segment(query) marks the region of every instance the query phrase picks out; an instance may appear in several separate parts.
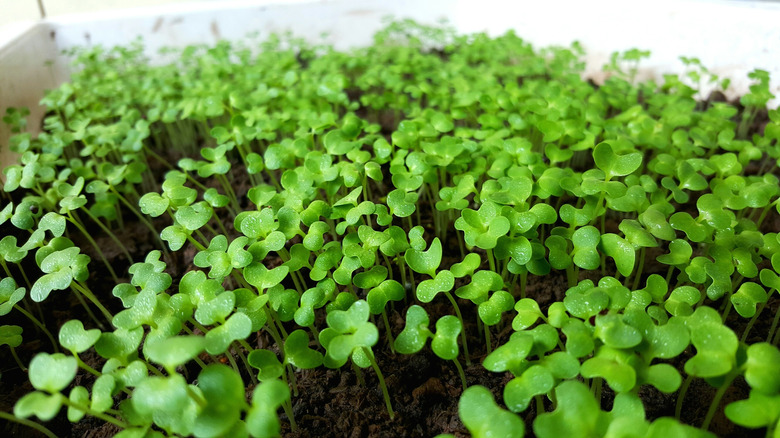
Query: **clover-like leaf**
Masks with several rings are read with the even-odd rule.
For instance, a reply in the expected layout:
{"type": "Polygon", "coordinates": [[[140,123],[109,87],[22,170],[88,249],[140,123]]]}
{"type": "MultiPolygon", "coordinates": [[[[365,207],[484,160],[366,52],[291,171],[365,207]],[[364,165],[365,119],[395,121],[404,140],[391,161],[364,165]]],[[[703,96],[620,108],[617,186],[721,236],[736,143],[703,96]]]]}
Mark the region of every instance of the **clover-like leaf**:
{"type": "Polygon", "coordinates": [[[685,372],[691,375],[704,378],[721,376],[731,371],[736,364],[736,355],[739,342],[733,331],[722,324],[719,314],[714,309],[707,307],[699,307],[685,322],[691,334],[691,342],[696,349],[696,355],[685,363],[685,372]]]}
{"type": "Polygon", "coordinates": [[[17,287],[15,280],[9,276],[0,280],[0,316],[8,314],[18,302],[24,298],[25,294],[25,287],[17,287]]]}
{"type": "Polygon", "coordinates": [[[60,290],[68,288],[73,280],[85,281],[88,275],[87,266],[89,262],[89,256],[80,253],[79,247],[69,247],[51,253],[44,258],[40,266],[45,275],[41,276],[33,285],[30,291],[30,295],[33,300],[37,302],[43,301],[53,290],[60,290]]]}
{"type": "Polygon", "coordinates": [[[536,300],[529,298],[523,298],[515,303],[514,308],[518,313],[513,320],[512,325],[513,330],[520,331],[532,326],[543,315],[536,300]]]}
{"type": "Polygon", "coordinates": [[[61,408],[63,403],[61,394],[47,394],[39,391],[35,391],[24,395],[15,403],[13,412],[15,416],[22,418],[26,418],[34,415],[44,421],[48,421],[52,419],[57,415],[61,408]]]}
{"type": "Polygon", "coordinates": [[[455,222],[455,228],[464,232],[464,239],[467,245],[472,246],[476,246],[486,250],[495,248],[499,237],[506,235],[510,228],[510,223],[508,219],[500,214],[500,206],[494,202],[486,201],[480,207],[477,211],[467,208],[461,211],[461,215],[455,222]]]}
{"type": "Polygon", "coordinates": [[[169,377],[150,377],[144,380],[137,385],[130,400],[134,411],[144,418],[153,419],[158,426],[166,428],[178,434],[188,435],[192,433],[195,411],[196,402],[190,397],[187,384],[183,376],[174,373],[169,377]]]}
{"type": "Polygon", "coordinates": [[[780,419],[780,395],[775,394],[771,395],[752,390],[748,399],[734,402],[727,405],[724,411],[727,418],[733,422],[744,427],[755,429],[756,428],[766,427],[770,430],[775,427],[780,419]]]}
{"type": "Polygon", "coordinates": [[[68,386],[75,377],[78,367],[77,361],[74,357],[66,356],[60,353],[51,354],[45,353],[38,353],[31,361],[29,367],[29,374],[30,382],[35,389],[48,392],[52,394],[58,393],[68,386]]]}
{"type": "Polygon", "coordinates": [[[85,330],[81,321],[77,320],[70,320],[61,326],[59,333],[59,341],[62,346],[75,354],[84,352],[94,345],[100,337],[101,333],[99,329],[95,329],[85,330]]]}
{"type": "Polygon", "coordinates": [[[308,334],[304,331],[299,329],[294,331],[289,334],[284,344],[285,361],[290,364],[298,368],[305,369],[312,369],[321,365],[323,361],[323,355],[317,351],[309,348],[309,339],[308,334]]]}
{"type": "Polygon", "coordinates": [[[753,391],[769,395],[776,395],[780,390],[780,376],[777,372],[777,364],[780,360],[780,352],[778,348],[768,343],[757,343],[749,346],[747,350],[747,360],[745,364],[745,379],[753,389],[753,391]]]}
{"type": "Polygon", "coordinates": [[[539,365],[532,365],[519,376],[509,381],[504,388],[503,396],[506,406],[513,412],[522,412],[527,408],[534,396],[545,394],[552,390],[555,384],[555,379],[548,369],[539,365]]]}
{"type": "Polygon", "coordinates": [[[398,282],[394,280],[386,280],[369,291],[366,297],[371,313],[376,315],[382,313],[389,301],[399,301],[404,298],[406,292],[403,286],[398,282]]]}
{"type": "Polygon", "coordinates": [[[605,315],[596,315],[596,328],[595,332],[596,336],[602,340],[604,344],[613,348],[625,349],[633,347],[639,344],[643,338],[640,331],[628,324],[626,324],[620,316],[615,314],[609,314],[605,315]]]}
{"type": "Polygon", "coordinates": [[[490,371],[497,372],[511,371],[515,376],[519,376],[525,368],[527,362],[526,358],[532,351],[534,344],[534,338],[526,332],[517,332],[512,334],[509,341],[497,348],[484,359],[483,366],[490,371]]]}
{"type": "Polygon", "coordinates": [[[225,352],[233,341],[246,339],[251,332],[252,326],[252,321],[247,315],[238,312],[229,317],[225,323],[208,331],[205,336],[206,345],[205,350],[211,354],[220,354],[225,352]]]}
{"type": "Polygon", "coordinates": [[[478,313],[481,320],[488,326],[492,326],[499,323],[503,313],[512,309],[515,303],[513,296],[509,293],[505,291],[497,291],[491,295],[489,299],[483,302],[478,305],[478,313]]]}
{"type": "Polygon", "coordinates": [[[394,342],[394,349],[400,353],[405,354],[412,354],[421,350],[425,345],[428,338],[434,336],[428,327],[430,321],[427,312],[421,307],[417,305],[413,305],[408,308],[406,316],[406,324],[402,332],[396,338],[394,342]]]}
{"type": "Polygon", "coordinates": [[[687,316],[693,313],[693,308],[700,299],[701,295],[700,291],[694,287],[690,286],[679,286],[673,290],[665,302],[663,307],[671,314],[677,316],[687,316]]]}
{"type": "Polygon", "coordinates": [[[269,380],[258,385],[255,389],[252,395],[252,404],[247,414],[246,421],[247,429],[252,437],[259,438],[272,438],[278,436],[281,431],[281,426],[276,412],[284,403],[290,399],[290,391],[288,385],[278,380],[269,380]]]}
{"type": "Polygon", "coordinates": [[[634,268],[636,255],[634,247],[625,239],[612,233],[607,233],[601,236],[601,243],[605,254],[613,258],[620,274],[627,277],[632,273],[634,268]]]}
{"type": "Polygon", "coordinates": [[[627,392],[634,388],[637,378],[635,369],[630,365],[626,361],[622,354],[616,350],[613,350],[607,347],[602,347],[599,351],[597,355],[583,362],[580,371],[581,375],[586,378],[601,377],[605,379],[611,388],[618,392],[627,392]]]}
{"type": "Polygon", "coordinates": [[[458,354],[458,348],[457,339],[462,329],[462,325],[460,321],[456,316],[450,315],[445,315],[436,322],[436,331],[432,339],[431,347],[435,354],[441,358],[447,360],[451,360],[456,358],[458,354]]]}
{"type": "Polygon", "coordinates": [[[433,279],[425,280],[418,284],[416,290],[416,297],[422,302],[427,303],[432,301],[438,293],[450,291],[454,285],[454,277],[450,271],[446,270],[442,270],[437,273],[433,279]]]}
{"type": "Polygon", "coordinates": [[[433,240],[428,250],[423,251],[412,248],[407,249],[404,255],[404,259],[409,267],[416,272],[426,274],[432,277],[436,277],[436,271],[441,263],[442,253],[442,245],[440,240],[436,236],[433,240]]]}
{"type": "Polygon", "coordinates": [[[2,325],[0,328],[0,345],[7,345],[13,348],[15,348],[22,344],[23,339],[21,335],[23,331],[22,327],[15,325],[2,325]]]}
{"type": "Polygon", "coordinates": [[[271,351],[263,349],[254,349],[247,356],[247,360],[250,365],[258,370],[258,379],[261,381],[273,380],[277,379],[285,372],[283,364],[278,359],[277,355],[271,351]]]}
{"type": "Polygon", "coordinates": [[[175,370],[175,368],[188,362],[194,358],[206,348],[206,341],[204,337],[200,336],[178,336],[164,339],[146,345],[144,350],[150,360],[154,362],[162,365],[169,370],[175,370]]]}
{"type": "Polygon", "coordinates": [[[597,248],[600,238],[600,234],[596,228],[592,226],[586,226],[577,229],[572,235],[571,239],[574,247],[573,254],[573,263],[583,269],[596,269],[600,264],[600,260],[597,248]]]}
{"type": "Polygon", "coordinates": [[[593,156],[596,166],[605,172],[607,179],[617,176],[624,176],[632,173],[640,167],[642,162],[642,154],[638,152],[633,152],[621,155],[615,153],[612,145],[609,141],[605,141],[598,144],[593,150],[593,156]]]}
{"type": "Polygon", "coordinates": [[[320,342],[326,349],[328,356],[338,362],[345,360],[357,349],[372,347],[378,341],[378,331],[375,325],[367,321],[369,314],[369,305],[363,300],[357,300],[346,311],[338,310],[331,310],[326,317],[329,328],[335,331],[335,336],[328,334],[323,330],[320,334],[320,342]],[[326,342],[324,337],[330,337],[326,342]]]}
{"type": "Polygon", "coordinates": [[[195,436],[199,438],[211,438],[223,436],[236,424],[240,421],[241,413],[246,406],[244,385],[239,374],[232,369],[222,364],[212,364],[205,367],[198,376],[198,386],[206,403],[199,411],[193,425],[195,436]]]}
{"type": "Polygon", "coordinates": [[[247,282],[261,291],[268,289],[280,283],[286,277],[289,272],[289,267],[282,265],[269,270],[264,264],[258,262],[254,262],[244,268],[244,276],[247,282]]]}
{"type": "Polygon", "coordinates": [[[576,437],[599,436],[598,426],[600,414],[599,405],[589,390],[583,383],[576,381],[564,381],[555,388],[555,397],[558,403],[557,408],[552,412],[539,414],[533,424],[534,433],[541,438],[549,438],[565,436],[570,437],[576,437]]]}
{"type": "Polygon", "coordinates": [[[484,387],[476,385],[465,390],[461,396],[458,407],[459,416],[468,430],[474,438],[505,437],[522,437],[525,429],[524,424],[521,418],[509,412],[502,409],[496,404],[490,391],[484,387]]]}
{"type": "Polygon", "coordinates": [[[741,284],[739,288],[729,298],[734,306],[735,310],[743,317],[749,318],[755,315],[756,311],[756,306],[760,303],[766,303],[768,297],[765,290],[759,284],[752,282],[746,282],[741,284]]]}

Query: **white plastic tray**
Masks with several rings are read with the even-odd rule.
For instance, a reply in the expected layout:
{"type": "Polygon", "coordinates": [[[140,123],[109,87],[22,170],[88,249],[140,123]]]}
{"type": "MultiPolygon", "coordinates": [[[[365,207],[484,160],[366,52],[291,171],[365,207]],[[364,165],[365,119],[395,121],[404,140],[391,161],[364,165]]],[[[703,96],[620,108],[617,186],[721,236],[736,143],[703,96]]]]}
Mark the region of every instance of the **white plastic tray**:
{"type": "MultiPolygon", "coordinates": [[[[727,94],[732,97],[745,93],[750,83],[746,75],[755,68],[767,69],[772,77],[772,92],[780,96],[780,4],[748,1],[667,0],[631,2],[619,0],[549,0],[538,2],[503,0],[320,0],[256,0],[206,3],[179,3],[161,7],[68,16],[27,24],[18,24],[0,31],[0,116],[9,107],[30,107],[29,127],[40,125],[42,110],[37,104],[45,91],[68,79],[68,61],[60,54],[63,49],[91,44],[116,45],[127,44],[139,36],[144,38],[148,55],[154,59],[159,48],[166,46],[180,47],[195,43],[214,43],[221,39],[237,40],[254,31],[262,37],[274,32],[291,31],[296,35],[312,41],[322,41],[322,34],[327,33],[325,40],[340,49],[369,44],[373,33],[382,27],[384,17],[411,18],[431,25],[445,18],[460,32],[485,31],[494,36],[511,29],[535,46],[566,45],[577,39],[587,51],[587,75],[599,80],[601,67],[614,51],[636,48],[652,51],[652,57],[641,64],[642,77],[661,78],[663,73],[685,71],[679,56],[696,56],[715,74],[733,79],[727,94]]],[[[10,162],[5,145],[10,132],[0,122],[0,164],[10,162]]],[[[769,105],[777,106],[777,98],[769,105]]]]}

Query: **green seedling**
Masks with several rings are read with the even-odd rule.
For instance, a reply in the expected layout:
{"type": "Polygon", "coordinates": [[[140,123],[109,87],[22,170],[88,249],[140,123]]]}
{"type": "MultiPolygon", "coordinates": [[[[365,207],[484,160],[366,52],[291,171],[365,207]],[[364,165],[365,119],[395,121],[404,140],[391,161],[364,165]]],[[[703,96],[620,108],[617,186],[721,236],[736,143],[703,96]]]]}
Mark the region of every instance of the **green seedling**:
{"type": "Polygon", "coordinates": [[[291,396],[298,397],[297,369],[339,368],[351,360],[358,382],[365,384],[361,368],[374,367],[391,417],[389,390],[377,363],[422,350],[430,338],[434,355],[455,362],[465,389],[467,382],[456,356],[484,334],[486,370],[512,373],[503,390],[504,411],[481,386],[465,390],[459,407],[464,426],[475,436],[522,436],[527,422],[538,436],[707,436],[710,423],[730,431],[727,422],[778,433],[776,353],[780,312],[772,312],[779,284],[780,243],[771,228],[780,209],[780,191],[773,167],[780,154],[780,111],[766,107],[772,99],[768,72],[752,71],[750,91],[739,102],[699,102],[708,86],[723,91],[728,85],[693,58],[684,58],[685,76],[664,75],[662,83],[637,80],[645,51],[633,49],[611,56],[605,82],[597,87],[582,79],[581,46],[536,49],[511,32],[493,39],[484,34],[458,35],[447,27],[426,27],[408,20],[391,23],[377,34],[373,44],[347,53],[287,36],[272,36],[255,50],[240,42],[168,50],[173,64],[150,64],[140,43],[129,47],[73,49],[72,81],[46,93],[40,134],[26,132],[28,111],[13,108],[4,117],[14,135],[6,145],[20,157],[4,170],[6,201],[0,208],[0,314],[7,316],[0,342],[28,352],[40,332],[50,337],[55,351],[35,356],[29,370],[33,391],[0,417],[48,432],[27,418],[52,419],[65,407],[69,422],[109,423],[119,437],[197,436],[269,437],[295,431],[291,396]],[[698,428],[678,422],[692,402],[684,396],[699,378],[717,391],[698,428]],[[676,418],[644,419],[645,384],[676,398],[676,418]],[[70,289],[92,321],[52,314],[53,292],[70,289]],[[727,405],[723,422],[712,422],[732,382],[745,378],[751,396],[727,405]],[[732,308],[748,321],[739,338],[730,328],[732,308]],[[610,411],[600,407],[604,381],[616,393],[610,411]],[[405,328],[392,339],[396,311],[407,318],[405,328]],[[49,332],[54,321],[61,321],[59,344],[49,332]],[[378,344],[380,315],[389,345],[378,344]],[[567,287],[556,286],[557,271],[565,272],[567,287]],[[21,312],[34,327],[12,320],[21,312]],[[150,253],[144,237],[159,241],[150,253]],[[106,266],[89,270],[95,256],[106,266]],[[93,348],[96,362],[82,362],[93,348]]]}
{"type": "MultiPolygon", "coordinates": [[[[269,380],[258,385],[255,389],[252,395],[252,402],[246,418],[246,429],[251,436],[257,438],[271,438],[279,435],[281,431],[281,425],[277,415],[277,411],[281,405],[288,413],[290,412],[286,405],[290,399],[290,392],[288,386],[284,383],[278,380],[269,380]]],[[[288,415],[292,425],[292,417],[288,415]]]]}
{"type": "Polygon", "coordinates": [[[459,414],[465,426],[474,437],[485,438],[493,436],[522,437],[525,429],[524,424],[520,418],[500,408],[495,402],[492,395],[486,388],[477,385],[471,387],[463,392],[459,402],[459,414]]]}
{"type": "Polygon", "coordinates": [[[394,415],[389,395],[383,376],[370,349],[378,341],[378,330],[372,323],[368,322],[369,306],[365,300],[357,300],[346,310],[333,310],[329,312],[327,318],[328,328],[320,332],[319,342],[326,350],[324,365],[335,368],[341,366],[351,357],[353,362],[360,367],[364,368],[370,365],[376,373],[381,387],[389,415],[392,419],[394,415]]]}

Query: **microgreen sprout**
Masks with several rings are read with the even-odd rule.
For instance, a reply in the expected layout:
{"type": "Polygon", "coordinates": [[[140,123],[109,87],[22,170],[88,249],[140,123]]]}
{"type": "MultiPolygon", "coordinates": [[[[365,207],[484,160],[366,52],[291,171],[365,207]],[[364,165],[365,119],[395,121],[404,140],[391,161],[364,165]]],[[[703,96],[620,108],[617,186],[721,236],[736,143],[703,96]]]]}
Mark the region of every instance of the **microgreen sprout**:
{"type": "MultiPolygon", "coordinates": [[[[178,62],[150,65],[139,42],[129,47],[76,49],[72,81],[46,93],[41,134],[27,132],[29,111],[11,108],[3,118],[14,135],[6,145],[20,157],[3,170],[6,203],[0,206],[0,317],[0,342],[9,350],[6,376],[27,370],[33,390],[0,416],[55,436],[30,418],[48,422],[62,411],[69,422],[109,422],[122,437],[227,436],[275,437],[314,420],[328,426],[330,418],[298,414],[342,410],[342,395],[309,410],[306,391],[350,367],[363,387],[374,374],[391,422],[398,422],[390,399],[407,400],[395,387],[429,341],[434,357],[452,362],[462,386],[458,410],[464,427],[474,436],[522,436],[530,424],[536,436],[710,436],[710,426],[765,428],[767,437],[780,429],[778,362],[780,267],[780,181],[773,170],[780,155],[780,111],[766,108],[773,97],[768,72],[753,70],[750,90],[739,103],[702,100],[706,84],[729,85],[694,58],[682,58],[686,76],[665,75],[662,82],[639,81],[640,63],[649,53],[635,48],[612,55],[598,88],[583,78],[582,46],[535,49],[512,32],[495,38],[482,34],[460,36],[447,27],[426,27],[407,20],[390,23],[369,46],[345,53],[290,37],[272,36],[256,48],[240,42],[167,51],[178,62]],[[698,378],[715,389],[701,423],[689,425],[690,393],[698,378]],[[647,385],[675,399],[675,417],[654,418],[659,409],[645,410],[647,385]],[[497,387],[467,386],[477,367],[496,373],[497,387]],[[750,394],[720,406],[735,381],[749,384],[750,394]],[[609,410],[603,405],[605,388],[615,393],[609,410]],[[50,341],[36,345],[34,336],[43,333],[50,341]]],[[[431,379],[453,398],[451,372],[431,379]]],[[[408,417],[412,405],[399,409],[399,417],[408,417]]]]}

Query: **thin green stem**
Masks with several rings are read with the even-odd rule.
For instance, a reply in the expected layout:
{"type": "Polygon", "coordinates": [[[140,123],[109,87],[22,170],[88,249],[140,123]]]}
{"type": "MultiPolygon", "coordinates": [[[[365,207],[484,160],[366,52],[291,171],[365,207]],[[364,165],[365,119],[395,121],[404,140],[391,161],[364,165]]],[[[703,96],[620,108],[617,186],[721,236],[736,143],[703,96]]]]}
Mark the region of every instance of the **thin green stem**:
{"type": "MultiPolygon", "coordinates": [[[[465,325],[461,312],[457,303],[453,297],[449,292],[445,291],[444,293],[453,306],[457,317],[460,321],[463,328],[465,325]]],[[[467,340],[465,330],[461,330],[461,338],[463,345],[464,354],[466,361],[467,366],[471,366],[471,361],[467,344],[467,340]]]]}
{"type": "Polygon", "coordinates": [[[111,185],[110,189],[117,197],[123,205],[129,209],[139,220],[153,234],[160,245],[163,252],[167,255],[169,254],[167,246],[160,237],[159,232],[143,214],[133,206],[133,204],[128,200],[111,185]]]}
{"type": "Polygon", "coordinates": [[[13,415],[4,411],[0,411],[0,418],[4,419],[8,421],[15,422],[28,427],[34,429],[47,437],[52,438],[57,438],[57,436],[46,427],[38,423],[24,418],[20,418],[13,415]]]}
{"type": "Polygon", "coordinates": [[[720,404],[721,399],[725,394],[726,390],[730,387],[731,383],[740,373],[732,371],[726,378],[722,385],[718,389],[711,403],[701,427],[702,430],[708,430],[710,424],[720,404]]]}
{"type": "Polygon", "coordinates": [[[111,240],[118,246],[127,259],[130,264],[134,264],[132,257],[129,252],[125,246],[117,236],[96,217],[90,212],[87,208],[81,207],[81,210],[85,212],[90,218],[102,231],[108,235],[111,240]]]}
{"type": "Polygon", "coordinates": [[[229,347],[225,353],[225,354],[231,366],[234,370],[236,373],[240,375],[240,371],[238,366],[230,350],[230,348],[229,347]]]}
{"type": "Polygon", "coordinates": [[[112,266],[108,261],[100,247],[86,230],[80,222],[80,221],[73,216],[72,212],[68,211],[67,216],[68,219],[81,233],[90,243],[95,249],[102,260],[106,266],[107,269],[115,282],[116,283],[120,283],[119,279],[112,266]]]}
{"type": "Polygon", "coordinates": [[[633,284],[633,290],[637,290],[639,286],[642,274],[644,263],[645,262],[646,248],[643,246],[640,250],[639,264],[638,265],[633,284]]]}
{"type": "Polygon", "coordinates": [[[541,395],[537,395],[534,397],[536,404],[536,414],[537,416],[545,412],[543,400],[541,395]]]}
{"type": "Polygon", "coordinates": [[[295,432],[298,428],[294,418],[294,414],[292,409],[291,402],[287,401],[286,402],[282,404],[283,409],[289,420],[292,433],[293,432],[295,432]]]}
{"type": "Polygon", "coordinates": [[[390,419],[394,419],[394,411],[393,411],[389,394],[383,375],[371,351],[366,347],[362,347],[366,356],[367,356],[378,378],[385,402],[387,410],[389,414],[390,419]]]}
{"type": "Polygon", "coordinates": [[[496,272],[497,272],[496,267],[496,265],[492,249],[486,249],[489,266],[491,271],[496,272]]]}
{"type": "Polygon", "coordinates": [[[488,355],[491,354],[492,350],[490,331],[489,327],[486,323],[483,328],[484,335],[486,344],[486,351],[488,355]]]}
{"type": "Polygon", "coordinates": [[[745,342],[751,330],[758,318],[761,313],[766,306],[768,302],[760,303],[755,313],[746,326],[741,336],[740,341],[745,342]]]}
{"type": "Polygon", "coordinates": [[[293,368],[289,363],[285,365],[287,370],[289,373],[290,377],[290,381],[293,391],[293,395],[297,397],[298,396],[298,392],[297,379],[293,368]]]}
{"type": "Polygon", "coordinates": [[[387,315],[385,310],[383,307],[382,311],[382,315],[383,321],[385,326],[386,334],[391,352],[395,353],[394,346],[394,341],[391,329],[387,315]]]}
{"type": "Polygon", "coordinates": [[[456,367],[462,383],[463,388],[464,392],[468,387],[464,371],[456,356],[456,358],[452,359],[452,361],[455,365],[456,367]]]}
{"type": "Polygon", "coordinates": [[[681,420],[681,415],[683,403],[688,389],[693,379],[694,376],[688,375],[682,384],[677,398],[675,410],[675,417],[677,420],[681,420]]]}
{"type": "Polygon", "coordinates": [[[16,303],[13,307],[28,318],[31,322],[35,325],[48,337],[54,348],[55,352],[59,352],[58,344],[49,330],[45,326],[45,325],[34,316],[22,307],[17,304],[16,303]]]}
{"type": "Polygon", "coordinates": [[[102,329],[105,328],[104,324],[98,319],[92,310],[86,302],[83,297],[75,288],[72,282],[71,287],[77,299],[85,310],[90,318],[102,329]]]}
{"type": "Polygon", "coordinates": [[[112,424],[122,429],[126,429],[130,426],[114,417],[92,409],[87,406],[81,404],[73,401],[66,397],[62,395],[61,400],[67,406],[85,413],[89,415],[107,422],[112,424]]]}
{"type": "Polygon", "coordinates": [[[88,288],[84,285],[80,284],[80,282],[74,280],[72,284],[80,292],[96,306],[106,318],[110,324],[113,319],[113,316],[106,308],[88,288]]]}
{"type": "Polygon", "coordinates": [[[772,323],[767,336],[767,342],[772,343],[776,343],[777,341],[775,334],[777,329],[778,323],[780,320],[780,310],[779,308],[776,312],[772,323]],[[775,338],[773,341],[773,337],[775,338]]]}
{"type": "Polygon", "coordinates": [[[17,354],[15,350],[15,348],[10,345],[9,344],[9,348],[13,357],[15,361],[22,371],[26,373],[27,372],[27,368],[20,359],[17,354]]]}

